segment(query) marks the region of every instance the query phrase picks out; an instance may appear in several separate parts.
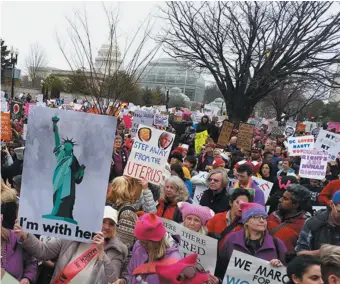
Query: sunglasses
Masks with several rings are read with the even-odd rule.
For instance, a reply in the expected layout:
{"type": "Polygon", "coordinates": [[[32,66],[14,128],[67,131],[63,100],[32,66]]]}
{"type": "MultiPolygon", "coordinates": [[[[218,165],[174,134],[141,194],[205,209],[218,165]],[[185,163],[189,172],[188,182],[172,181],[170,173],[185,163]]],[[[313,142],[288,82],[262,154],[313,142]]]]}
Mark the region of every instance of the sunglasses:
{"type": "Polygon", "coordinates": [[[220,182],[220,180],[218,179],[210,178],[209,177],[208,182],[212,182],[212,181],[216,183],[220,182]]]}
{"type": "Polygon", "coordinates": [[[177,281],[182,281],[187,279],[191,279],[195,277],[197,273],[197,271],[200,273],[206,273],[206,272],[202,266],[198,263],[197,262],[196,266],[189,266],[183,269],[180,274],[177,278],[177,281]]]}

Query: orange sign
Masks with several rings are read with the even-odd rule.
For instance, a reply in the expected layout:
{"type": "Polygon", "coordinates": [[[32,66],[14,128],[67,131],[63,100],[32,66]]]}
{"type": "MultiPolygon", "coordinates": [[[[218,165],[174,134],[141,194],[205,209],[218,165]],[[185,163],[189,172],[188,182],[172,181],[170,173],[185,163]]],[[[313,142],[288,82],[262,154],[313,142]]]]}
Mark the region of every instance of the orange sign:
{"type": "Polygon", "coordinates": [[[1,128],[0,139],[6,141],[11,141],[11,128],[10,113],[1,112],[1,128]]]}

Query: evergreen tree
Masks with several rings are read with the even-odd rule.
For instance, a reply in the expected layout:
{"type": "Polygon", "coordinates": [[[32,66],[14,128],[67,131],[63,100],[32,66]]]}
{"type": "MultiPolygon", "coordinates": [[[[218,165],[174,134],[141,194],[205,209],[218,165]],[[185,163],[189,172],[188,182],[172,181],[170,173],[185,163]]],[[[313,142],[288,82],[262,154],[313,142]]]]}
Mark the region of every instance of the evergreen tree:
{"type": "Polygon", "coordinates": [[[4,40],[1,40],[1,73],[3,76],[4,69],[10,67],[11,67],[11,61],[10,56],[8,59],[7,57],[9,56],[10,52],[10,50],[7,50],[7,46],[5,45],[4,44],[4,40]]]}

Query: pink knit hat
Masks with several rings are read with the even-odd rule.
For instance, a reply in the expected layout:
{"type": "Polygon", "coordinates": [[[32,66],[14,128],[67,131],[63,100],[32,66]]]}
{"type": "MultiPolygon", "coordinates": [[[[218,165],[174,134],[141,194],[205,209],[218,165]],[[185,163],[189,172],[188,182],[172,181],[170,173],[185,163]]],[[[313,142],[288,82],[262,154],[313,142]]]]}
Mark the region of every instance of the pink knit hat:
{"type": "Polygon", "coordinates": [[[194,215],[200,218],[201,221],[203,226],[205,226],[208,220],[209,220],[214,217],[214,213],[209,207],[191,204],[187,202],[179,202],[178,205],[179,209],[182,214],[183,218],[183,220],[189,215],[194,215]]]}
{"type": "Polygon", "coordinates": [[[268,215],[266,211],[265,212],[265,207],[257,203],[244,202],[240,201],[239,200],[239,204],[242,211],[242,223],[244,224],[252,217],[256,215],[259,215],[268,217],[268,215]]]}
{"type": "Polygon", "coordinates": [[[202,284],[208,282],[208,273],[204,272],[200,272],[196,269],[196,273],[192,273],[192,271],[188,272],[188,274],[193,274],[194,276],[193,278],[189,279],[177,280],[185,268],[189,268],[191,271],[197,265],[197,254],[191,254],[175,263],[171,264],[156,264],[156,273],[159,277],[160,283],[183,284],[202,284]]]}
{"type": "Polygon", "coordinates": [[[151,214],[145,214],[140,217],[136,222],[135,228],[134,231],[134,235],[138,240],[147,241],[153,241],[157,242],[161,240],[165,236],[166,232],[166,229],[164,225],[162,220],[153,213],[149,213],[151,214]]]}

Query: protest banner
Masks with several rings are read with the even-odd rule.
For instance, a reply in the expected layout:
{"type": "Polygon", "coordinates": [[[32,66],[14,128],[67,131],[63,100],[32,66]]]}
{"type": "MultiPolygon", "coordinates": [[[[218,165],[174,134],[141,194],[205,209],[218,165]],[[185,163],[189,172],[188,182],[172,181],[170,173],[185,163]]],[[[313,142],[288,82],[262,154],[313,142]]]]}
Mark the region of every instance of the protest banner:
{"type": "Polygon", "coordinates": [[[239,126],[237,144],[237,148],[249,151],[251,151],[252,145],[253,133],[254,129],[254,125],[243,123],[240,122],[239,126]]]}
{"type": "MultiPolygon", "coordinates": [[[[207,190],[208,186],[205,184],[195,184],[195,192],[193,198],[193,203],[195,204],[199,204],[204,191],[207,190]]],[[[195,179],[202,179],[206,180],[208,176],[209,173],[204,171],[200,171],[195,177],[195,179]]]]}
{"type": "Polygon", "coordinates": [[[123,119],[125,126],[127,129],[131,129],[132,125],[132,121],[130,116],[128,115],[123,115],[123,119]]]}
{"type": "Polygon", "coordinates": [[[154,114],[143,110],[135,110],[133,118],[133,120],[131,132],[132,137],[134,137],[136,136],[139,125],[140,124],[142,124],[148,126],[152,126],[153,124],[154,118],[154,114]]]}
{"type": "Polygon", "coordinates": [[[328,161],[334,161],[337,159],[335,158],[340,158],[340,134],[336,134],[332,132],[326,131],[322,129],[321,128],[315,143],[315,147],[314,148],[319,151],[323,151],[327,153],[328,153],[328,161]]]}
{"type": "Polygon", "coordinates": [[[130,176],[139,179],[145,179],[149,182],[157,185],[162,181],[167,161],[175,136],[174,134],[159,130],[155,128],[140,124],[132,148],[127,164],[124,170],[124,175],[130,176]]]}
{"type": "Polygon", "coordinates": [[[11,125],[10,113],[6,112],[1,112],[1,126],[0,139],[6,141],[11,141],[12,132],[11,125]]]}
{"type": "Polygon", "coordinates": [[[117,121],[115,117],[91,114],[48,108],[43,108],[32,106],[28,120],[20,199],[19,222],[25,232],[83,242],[90,242],[96,232],[101,231],[111,160],[111,156],[106,153],[112,153],[117,121]]]}
{"type": "Polygon", "coordinates": [[[302,154],[301,155],[301,161],[300,165],[299,172],[300,177],[312,179],[323,180],[325,177],[327,165],[327,157],[328,157],[327,153],[326,153],[322,151],[312,150],[303,150],[302,154]]]}
{"type": "Polygon", "coordinates": [[[164,114],[159,113],[154,115],[154,124],[155,126],[168,127],[168,122],[169,116],[164,114]]]}
{"type": "Polygon", "coordinates": [[[10,111],[12,120],[14,120],[16,119],[20,121],[20,120],[22,116],[23,107],[23,103],[14,101],[12,101],[11,104],[10,111]]]}
{"type": "Polygon", "coordinates": [[[314,136],[310,135],[309,136],[291,137],[290,137],[287,139],[288,143],[288,152],[290,156],[300,156],[303,150],[309,150],[313,149],[314,145],[314,136]]]}
{"type": "Polygon", "coordinates": [[[251,284],[255,283],[264,284],[269,284],[288,283],[289,279],[286,273],[286,267],[276,267],[272,266],[269,262],[259,258],[234,250],[230,259],[225,276],[223,280],[223,284],[251,284]]]}
{"type": "Polygon", "coordinates": [[[223,124],[218,140],[217,144],[224,147],[228,145],[232,131],[233,131],[234,125],[233,123],[225,121],[223,124]]]}
{"type": "Polygon", "coordinates": [[[328,122],[328,125],[327,130],[331,130],[335,129],[336,132],[340,132],[340,122],[328,122]]]}
{"type": "Polygon", "coordinates": [[[190,254],[197,253],[198,255],[198,262],[203,266],[206,271],[214,272],[215,270],[217,254],[217,239],[212,238],[197,232],[195,232],[171,220],[166,219],[162,218],[163,221],[168,233],[172,235],[180,235],[180,240],[179,251],[183,258],[190,254]]]}
{"type": "Polygon", "coordinates": [[[209,136],[207,130],[195,134],[195,150],[196,154],[199,154],[203,145],[205,144],[208,137],[209,136]]]}

